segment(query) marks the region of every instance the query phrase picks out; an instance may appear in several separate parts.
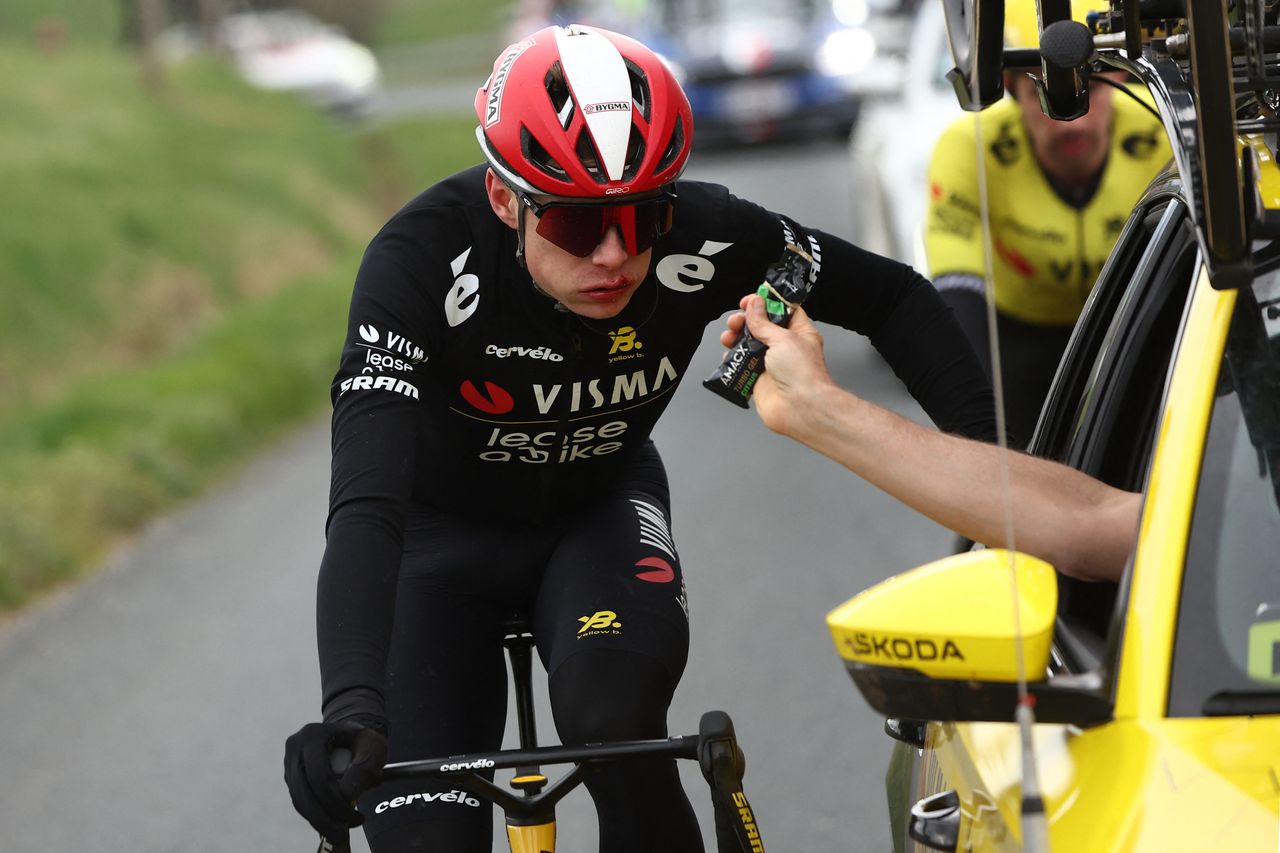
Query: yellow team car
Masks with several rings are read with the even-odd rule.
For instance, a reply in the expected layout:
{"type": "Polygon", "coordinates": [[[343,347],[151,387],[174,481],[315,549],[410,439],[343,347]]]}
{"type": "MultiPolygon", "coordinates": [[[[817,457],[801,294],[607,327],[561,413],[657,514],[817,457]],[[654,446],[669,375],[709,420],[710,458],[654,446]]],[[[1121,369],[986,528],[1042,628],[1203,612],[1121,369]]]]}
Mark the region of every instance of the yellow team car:
{"type": "Polygon", "coordinates": [[[1019,851],[1275,851],[1280,843],[1280,227],[1280,171],[1277,167],[1276,66],[1278,44],[1263,41],[1261,25],[1278,23],[1261,2],[1237,3],[1229,18],[1222,0],[1185,0],[1193,38],[1183,19],[1158,22],[1162,40],[1137,44],[1120,26],[1134,22],[1118,1],[1109,18],[1114,48],[1097,50],[1092,61],[1131,69],[1152,88],[1174,146],[1175,162],[1149,189],[1132,213],[1076,327],[1029,450],[1145,496],[1139,533],[1122,581],[1117,585],[1068,580],[1037,559],[1006,551],[980,550],[947,558],[891,578],[848,601],[827,618],[837,648],[863,697],[888,719],[885,731],[898,740],[887,778],[895,850],[1019,851]],[[1014,721],[1022,696],[1036,716],[1028,734],[1014,721]],[[1208,106],[1226,103],[1226,120],[1206,117],[1208,106]]]}

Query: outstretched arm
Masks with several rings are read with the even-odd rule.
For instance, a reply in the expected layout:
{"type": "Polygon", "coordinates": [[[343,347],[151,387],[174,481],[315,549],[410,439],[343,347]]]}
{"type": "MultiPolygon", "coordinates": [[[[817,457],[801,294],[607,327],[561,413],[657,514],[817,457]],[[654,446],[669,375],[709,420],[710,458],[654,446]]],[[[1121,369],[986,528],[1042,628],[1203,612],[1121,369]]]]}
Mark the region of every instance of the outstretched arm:
{"type": "Polygon", "coordinates": [[[1118,579],[1131,549],[1140,511],[1141,496],[1115,488],[1066,466],[927,428],[845,391],[833,383],[822,357],[822,336],[799,308],[786,330],[767,321],[759,296],[744,299],[745,315],[733,315],[721,341],[731,341],[744,322],[767,347],[766,372],[756,384],[753,396],[759,416],[769,429],[796,440],[839,463],[912,508],[964,536],[990,546],[1007,547],[1006,511],[1012,512],[1015,548],[1049,561],[1064,574],[1091,580],[1118,579]]]}

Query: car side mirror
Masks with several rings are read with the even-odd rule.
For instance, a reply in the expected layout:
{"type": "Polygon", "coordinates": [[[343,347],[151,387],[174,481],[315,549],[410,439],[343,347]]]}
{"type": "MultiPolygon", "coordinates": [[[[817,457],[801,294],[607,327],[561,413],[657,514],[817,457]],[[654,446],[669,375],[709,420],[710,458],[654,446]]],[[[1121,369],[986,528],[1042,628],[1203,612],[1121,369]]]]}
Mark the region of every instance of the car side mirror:
{"type": "Polygon", "coordinates": [[[1004,0],[942,0],[949,46],[955,66],[946,76],[954,88],[960,106],[967,111],[978,111],[1000,100],[1004,94],[1003,65],[1004,0]]]}
{"type": "Polygon", "coordinates": [[[986,549],[946,557],[891,578],[865,590],[828,614],[827,621],[835,646],[860,693],[877,712],[888,717],[938,721],[1013,721],[1018,700],[1019,666],[1024,669],[1029,690],[1035,697],[1038,720],[1093,725],[1110,717],[1110,708],[1093,683],[1051,686],[1047,678],[1057,605],[1057,574],[1050,564],[1029,555],[997,549],[986,549]]]}

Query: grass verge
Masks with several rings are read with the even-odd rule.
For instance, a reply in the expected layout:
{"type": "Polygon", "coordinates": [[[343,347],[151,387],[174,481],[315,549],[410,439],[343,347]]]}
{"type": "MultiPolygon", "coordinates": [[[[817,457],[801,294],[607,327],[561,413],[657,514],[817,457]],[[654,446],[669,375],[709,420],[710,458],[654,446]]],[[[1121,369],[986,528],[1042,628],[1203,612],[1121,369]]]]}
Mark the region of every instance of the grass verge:
{"type": "Polygon", "coordinates": [[[112,373],[74,387],[53,403],[24,411],[0,427],[0,446],[5,448],[0,477],[0,607],[11,608],[28,600],[34,593],[78,575],[130,532],[181,500],[197,495],[229,468],[301,420],[322,410],[327,400],[327,381],[336,362],[356,257],[352,253],[327,276],[299,280],[262,301],[242,308],[185,350],[165,360],[112,373]]]}
{"type": "Polygon", "coordinates": [[[478,160],[468,114],[350,132],[291,99],[248,90],[220,66],[198,65],[175,74],[159,97],[140,92],[136,64],[107,48],[65,52],[52,59],[0,43],[0,73],[33,84],[0,90],[0,108],[13,131],[0,137],[0,184],[6,185],[6,209],[21,212],[0,222],[0,422],[0,611],[12,610],[88,570],[146,522],[207,488],[283,432],[326,409],[328,386],[341,344],[347,300],[361,249],[387,214],[423,186],[478,160]]]}
{"type": "Polygon", "coordinates": [[[467,36],[487,35],[503,31],[508,27],[517,6],[525,0],[432,0],[424,3],[420,0],[385,0],[380,16],[376,42],[379,47],[386,47],[427,42],[442,43],[467,36]]]}

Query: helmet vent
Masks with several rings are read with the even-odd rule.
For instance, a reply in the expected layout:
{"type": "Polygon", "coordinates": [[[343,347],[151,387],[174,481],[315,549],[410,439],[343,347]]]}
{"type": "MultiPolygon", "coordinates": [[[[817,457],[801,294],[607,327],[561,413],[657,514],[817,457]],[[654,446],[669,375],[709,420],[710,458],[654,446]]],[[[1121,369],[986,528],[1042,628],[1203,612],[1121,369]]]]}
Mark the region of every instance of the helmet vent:
{"type": "Polygon", "coordinates": [[[572,101],[562,64],[557,60],[550,66],[544,79],[544,88],[547,93],[555,112],[560,116],[563,125],[567,126],[566,116],[572,113],[572,101]]]}
{"type": "Polygon", "coordinates": [[[631,130],[626,158],[626,167],[622,177],[622,181],[632,181],[638,173],[640,167],[644,160],[646,152],[645,140],[638,127],[633,122],[631,130]]]}
{"type": "Polygon", "coordinates": [[[655,173],[661,173],[671,166],[678,158],[685,145],[685,134],[681,117],[677,115],[674,128],[668,145],[655,169],[655,173]]]}
{"type": "Polygon", "coordinates": [[[651,99],[649,87],[646,76],[641,68],[629,58],[625,61],[631,85],[633,104],[633,109],[641,115],[646,123],[651,121],[651,99]]]}
{"type": "Polygon", "coordinates": [[[557,181],[567,181],[569,177],[566,171],[536,139],[531,135],[527,129],[521,127],[521,143],[524,159],[544,173],[557,181]]]}
{"type": "Polygon", "coordinates": [[[580,163],[591,177],[598,184],[604,184],[608,182],[608,177],[603,168],[589,132],[584,131],[579,134],[575,150],[580,163]]]}

